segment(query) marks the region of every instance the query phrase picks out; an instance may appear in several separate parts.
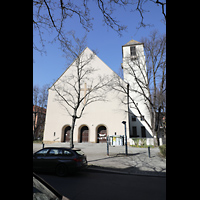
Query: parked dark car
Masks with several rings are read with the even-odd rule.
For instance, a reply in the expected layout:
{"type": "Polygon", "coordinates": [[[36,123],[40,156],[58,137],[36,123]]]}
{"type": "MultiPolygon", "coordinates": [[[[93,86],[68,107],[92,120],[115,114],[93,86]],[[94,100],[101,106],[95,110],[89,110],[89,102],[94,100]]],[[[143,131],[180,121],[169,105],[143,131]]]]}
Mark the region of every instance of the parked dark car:
{"type": "Polygon", "coordinates": [[[55,189],[40,177],[34,173],[33,174],[33,200],[47,200],[51,199],[54,200],[69,200],[68,198],[62,195],[55,189]]]}
{"type": "Polygon", "coordinates": [[[72,148],[52,147],[47,147],[38,151],[33,154],[33,171],[54,172],[59,176],[64,176],[69,173],[77,171],[87,167],[87,159],[85,155],[81,150],[81,149],[76,148],[72,148]]]}

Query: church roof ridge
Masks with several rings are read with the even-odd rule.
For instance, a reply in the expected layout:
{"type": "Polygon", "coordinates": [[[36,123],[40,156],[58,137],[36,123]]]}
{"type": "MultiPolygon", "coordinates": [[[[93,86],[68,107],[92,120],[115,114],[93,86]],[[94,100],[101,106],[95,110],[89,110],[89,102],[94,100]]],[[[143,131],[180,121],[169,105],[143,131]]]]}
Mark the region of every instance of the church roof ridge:
{"type": "MultiPolygon", "coordinates": [[[[87,46],[85,48],[78,56],[81,56],[84,52],[85,50],[86,52],[86,48],[87,49],[93,53],[94,53],[95,56],[103,62],[106,66],[116,74],[124,81],[116,72],[114,72],[114,70],[109,67],[102,59],[98,57],[96,53],[93,51],[87,46]]],[[[58,78],[48,89],[52,88],[52,86],[64,75],[62,74],[66,74],[65,73],[73,64],[77,59],[76,57],[74,60],[67,68],[58,78]]]]}
{"type": "Polygon", "coordinates": [[[136,44],[144,44],[135,40],[131,39],[129,42],[122,46],[128,46],[136,44]]]}

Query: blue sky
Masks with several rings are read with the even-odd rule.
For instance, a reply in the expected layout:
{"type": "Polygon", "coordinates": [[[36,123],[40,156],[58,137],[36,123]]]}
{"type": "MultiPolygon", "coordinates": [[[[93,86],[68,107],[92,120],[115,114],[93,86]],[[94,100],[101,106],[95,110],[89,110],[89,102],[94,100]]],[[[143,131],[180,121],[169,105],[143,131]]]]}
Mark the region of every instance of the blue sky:
{"type": "MultiPolygon", "coordinates": [[[[161,7],[153,4],[150,2],[145,5],[144,7],[151,11],[144,14],[144,22],[148,24],[148,23],[154,26],[144,28],[136,29],[138,27],[138,23],[141,19],[139,13],[135,11],[135,12],[124,11],[123,8],[116,10],[113,16],[117,18],[120,22],[122,24],[127,26],[127,30],[123,32],[121,37],[113,30],[105,25],[103,26],[101,13],[96,6],[93,1],[90,1],[91,16],[94,16],[93,25],[93,29],[87,35],[87,46],[92,50],[97,50],[97,54],[110,68],[116,72],[118,72],[122,62],[122,46],[132,39],[140,41],[142,37],[148,37],[151,31],[157,29],[161,35],[166,32],[166,25],[162,22],[163,16],[161,12],[161,7]]],[[[42,55],[38,51],[33,50],[33,85],[37,85],[42,86],[46,84],[53,84],[57,79],[65,70],[68,67],[69,63],[64,54],[61,50],[58,42],[48,43],[49,39],[51,42],[53,35],[49,33],[44,33],[43,38],[48,42],[45,42],[45,49],[47,53],[42,55]]],[[[70,28],[65,30],[67,31],[74,30],[76,34],[75,35],[79,37],[83,37],[86,32],[81,26],[77,17],[73,17],[65,24],[70,28]]],[[[33,31],[33,39],[34,43],[38,44],[39,40],[39,36],[33,31]]]]}

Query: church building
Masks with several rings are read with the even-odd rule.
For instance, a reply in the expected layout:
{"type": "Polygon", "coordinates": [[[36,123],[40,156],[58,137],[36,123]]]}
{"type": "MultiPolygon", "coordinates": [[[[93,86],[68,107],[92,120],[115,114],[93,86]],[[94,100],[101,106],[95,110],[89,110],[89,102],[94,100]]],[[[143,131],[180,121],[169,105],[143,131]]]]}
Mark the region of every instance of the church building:
{"type": "Polygon", "coordinates": [[[127,140],[131,145],[132,139],[130,138],[147,138],[147,144],[153,144],[153,136],[151,131],[144,120],[145,119],[149,123],[151,122],[149,114],[146,106],[146,102],[140,97],[139,93],[135,93],[130,91],[129,96],[135,99],[136,104],[142,113],[139,113],[134,107],[132,101],[127,98],[127,94],[121,92],[117,89],[114,89],[114,77],[118,79],[126,89],[128,84],[131,87],[135,87],[139,90],[136,83],[130,75],[130,69],[134,68],[134,61],[140,62],[144,68],[136,70],[137,77],[146,79],[141,71],[146,69],[143,43],[132,40],[122,46],[123,64],[122,62],[123,78],[121,78],[95,54],[87,46],[83,51],[55,82],[48,90],[48,98],[43,143],[64,142],[69,143],[70,139],[70,132],[72,124],[72,120],[75,112],[77,116],[82,116],[76,119],[74,126],[73,141],[76,143],[88,142],[95,143],[106,143],[106,137],[109,135],[124,135],[124,124],[121,122],[125,121],[127,129],[127,140]],[[74,112],[74,110],[78,104],[79,108],[74,112]]]}

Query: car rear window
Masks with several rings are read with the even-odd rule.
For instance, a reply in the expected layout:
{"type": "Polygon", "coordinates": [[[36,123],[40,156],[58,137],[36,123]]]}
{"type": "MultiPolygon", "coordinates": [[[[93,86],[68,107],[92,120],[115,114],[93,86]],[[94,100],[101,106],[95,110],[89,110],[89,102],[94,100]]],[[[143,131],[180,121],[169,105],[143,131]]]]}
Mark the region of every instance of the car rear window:
{"type": "Polygon", "coordinates": [[[75,152],[79,155],[84,155],[84,152],[80,150],[75,150],[75,152]]]}
{"type": "Polygon", "coordinates": [[[46,155],[49,150],[50,149],[43,149],[39,151],[35,154],[38,155],[44,155],[42,156],[46,155]]]}

